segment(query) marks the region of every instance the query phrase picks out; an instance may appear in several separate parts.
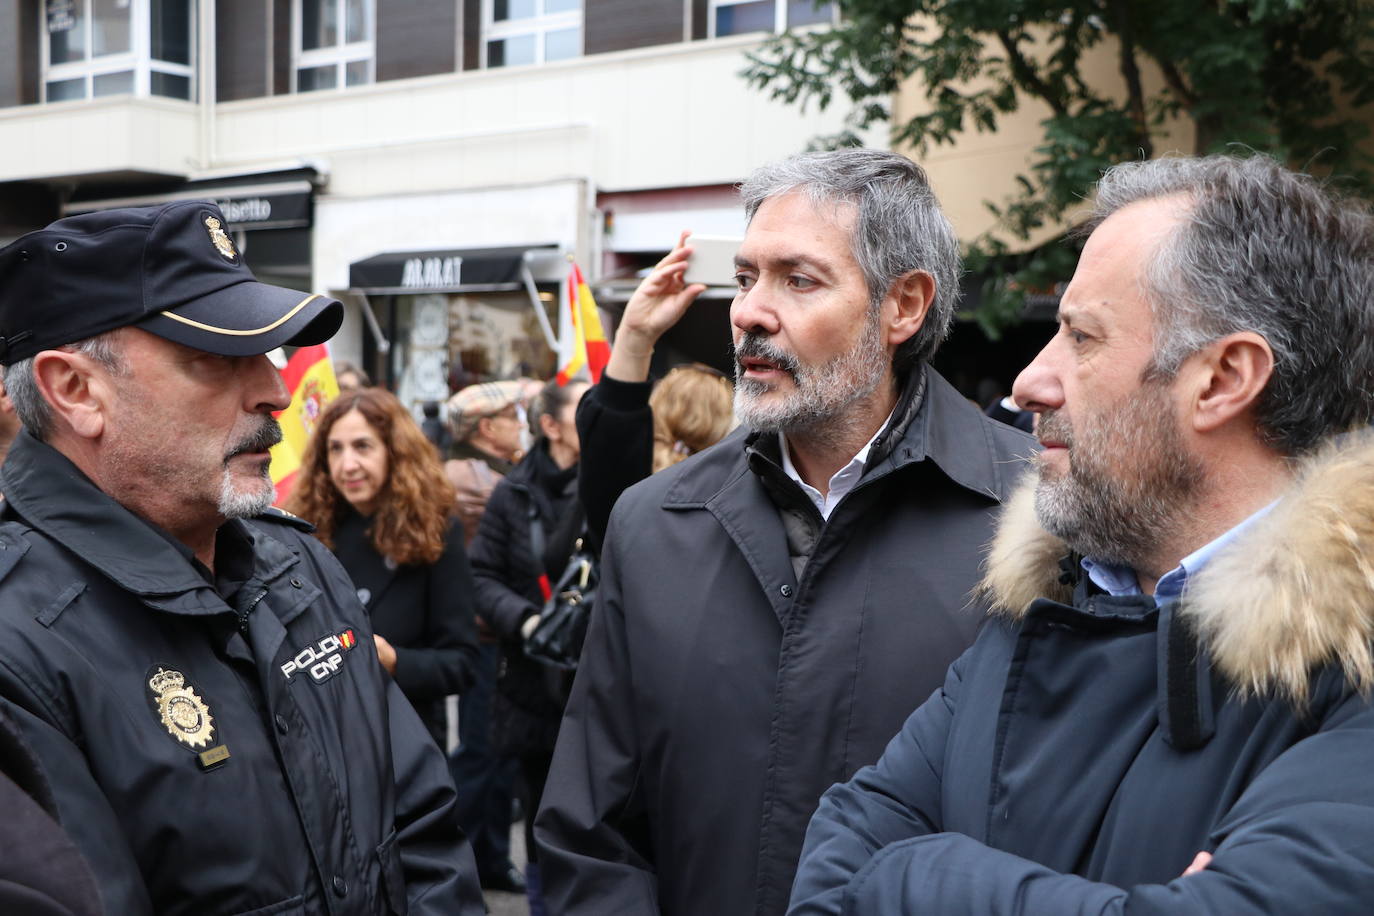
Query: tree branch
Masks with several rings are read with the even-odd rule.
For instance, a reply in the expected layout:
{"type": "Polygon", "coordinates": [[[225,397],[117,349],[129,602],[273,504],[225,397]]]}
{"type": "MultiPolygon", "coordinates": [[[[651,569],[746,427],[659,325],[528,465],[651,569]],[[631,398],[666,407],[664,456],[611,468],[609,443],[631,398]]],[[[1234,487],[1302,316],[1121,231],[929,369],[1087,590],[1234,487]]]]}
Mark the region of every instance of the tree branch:
{"type": "Polygon", "coordinates": [[[1066,116],[1067,109],[1063,102],[1038,75],[1034,68],[1021,52],[1009,33],[1004,30],[998,30],[996,34],[1008,56],[1014,76],[1033,94],[1045,101],[1058,116],[1066,116]]]}
{"type": "Polygon", "coordinates": [[[1124,0],[1113,0],[1112,6],[1117,22],[1120,44],[1120,69],[1128,91],[1128,106],[1131,118],[1136,123],[1144,158],[1153,156],[1144,102],[1144,93],[1135,54],[1134,29],[1130,11],[1124,0]]]}
{"type": "Polygon", "coordinates": [[[1184,82],[1182,75],[1175,64],[1171,61],[1156,59],[1166,83],[1174,92],[1184,106],[1191,109],[1198,101],[1197,97],[1187,86],[1184,82]]]}

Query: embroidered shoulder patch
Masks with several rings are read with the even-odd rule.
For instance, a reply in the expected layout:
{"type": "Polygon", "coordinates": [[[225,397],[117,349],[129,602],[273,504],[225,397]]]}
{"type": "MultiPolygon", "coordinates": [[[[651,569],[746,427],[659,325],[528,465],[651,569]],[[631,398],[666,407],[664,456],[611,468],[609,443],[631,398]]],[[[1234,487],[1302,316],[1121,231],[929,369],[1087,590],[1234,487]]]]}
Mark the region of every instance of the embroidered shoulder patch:
{"type": "Polygon", "coordinates": [[[280,665],[281,672],[289,683],[298,674],[307,673],[315,683],[323,683],[339,672],[346,656],[358,644],[353,628],[345,628],[339,632],[327,634],[301,649],[292,657],[280,665]]]}

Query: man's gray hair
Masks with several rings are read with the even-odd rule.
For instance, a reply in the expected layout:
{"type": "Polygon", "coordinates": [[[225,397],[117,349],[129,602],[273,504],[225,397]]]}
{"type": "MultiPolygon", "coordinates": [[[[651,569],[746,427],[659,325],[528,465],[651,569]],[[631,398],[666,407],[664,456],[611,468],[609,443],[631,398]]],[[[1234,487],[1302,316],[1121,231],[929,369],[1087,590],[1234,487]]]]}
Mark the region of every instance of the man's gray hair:
{"type": "MultiPolygon", "coordinates": [[[[53,415],[51,407],[41,394],[34,378],[32,357],[4,367],[4,385],[18,418],[30,434],[41,441],[46,441],[51,432],[53,415]]],[[[115,330],[60,348],[86,354],[115,375],[124,375],[126,370],[114,341],[115,330]]]]}
{"type": "Polygon", "coordinates": [[[1168,158],[1118,165],[1106,172],[1098,186],[1092,227],[1133,202],[1179,197],[1181,222],[1159,244],[1144,272],[1144,291],[1154,313],[1154,355],[1147,376],[1171,378],[1187,357],[1227,334],[1250,330],[1264,337],[1273,352],[1274,373],[1256,403],[1257,427],[1266,442],[1288,456],[1308,451],[1332,434],[1369,423],[1374,411],[1374,221],[1366,204],[1337,195],[1310,176],[1292,172],[1265,155],[1247,157],[1168,158]]]}
{"type": "Polygon", "coordinates": [[[857,218],[852,232],[851,249],[866,280],[871,308],[876,310],[896,280],[915,269],[925,271],[935,279],[935,295],[921,328],[895,351],[893,369],[900,375],[920,360],[930,359],[949,332],[960,293],[961,264],[957,236],[939,206],[923,169],[904,155],[862,148],[800,154],[757,169],[739,188],[747,216],[751,221],[764,200],[793,191],[803,192],[813,205],[844,203],[854,206],[857,218]]]}

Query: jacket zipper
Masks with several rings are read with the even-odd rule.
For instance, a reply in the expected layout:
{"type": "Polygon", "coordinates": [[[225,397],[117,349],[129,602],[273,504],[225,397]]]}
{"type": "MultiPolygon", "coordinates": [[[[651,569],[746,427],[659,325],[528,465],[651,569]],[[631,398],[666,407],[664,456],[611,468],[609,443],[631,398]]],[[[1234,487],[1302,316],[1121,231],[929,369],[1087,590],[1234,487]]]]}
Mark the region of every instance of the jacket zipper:
{"type": "Polygon", "coordinates": [[[253,597],[241,614],[239,614],[239,629],[240,633],[246,636],[249,628],[249,618],[252,612],[266,595],[268,591],[265,587],[253,597]]]}

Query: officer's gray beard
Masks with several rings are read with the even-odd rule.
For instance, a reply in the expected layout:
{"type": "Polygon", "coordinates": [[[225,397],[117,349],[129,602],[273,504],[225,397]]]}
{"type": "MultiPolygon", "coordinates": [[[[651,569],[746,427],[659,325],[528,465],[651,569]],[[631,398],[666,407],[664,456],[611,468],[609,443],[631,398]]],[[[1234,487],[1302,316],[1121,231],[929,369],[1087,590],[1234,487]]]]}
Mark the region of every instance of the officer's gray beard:
{"type": "Polygon", "coordinates": [[[1043,440],[1068,444],[1069,471],[1062,475],[1036,463],[1039,479],[1035,495],[1035,509],[1040,525],[1080,554],[1097,561],[1138,570],[1148,563],[1165,540],[1177,532],[1182,519],[1192,510],[1205,473],[1200,461],[1186,450],[1165,385],[1147,381],[1122,404],[1079,419],[1072,429],[1067,416],[1055,410],[1040,414],[1036,434],[1043,440]]]}
{"type": "Polygon", "coordinates": [[[263,514],[276,500],[276,490],[270,477],[270,464],[263,466],[260,479],[247,484],[236,483],[228,461],[239,453],[267,450],[282,440],[282,433],[276,418],[265,416],[260,426],[237,444],[226,456],[217,511],[225,518],[246,518],[263,514]]]}
{"type": "Polygon", "coordinates": [[[807,366],[763,336],[750,333],[743,334],[735,350],[736,366],[735,413],[743,424],[754,430],[815,435],[841,431],[828,428],[843,425],[850,406],[873,394],[883,380],[890,366],[882,338],[879,313],[869,309],[862,333],[851,350],[836,356],[819,366],[807,366]],[[796,388],[782,399],[766,404],[763,398],[774,390],[769,384],[745,376],[740,360],[748,355],[771,361],[792,377],[796,388]]]}

